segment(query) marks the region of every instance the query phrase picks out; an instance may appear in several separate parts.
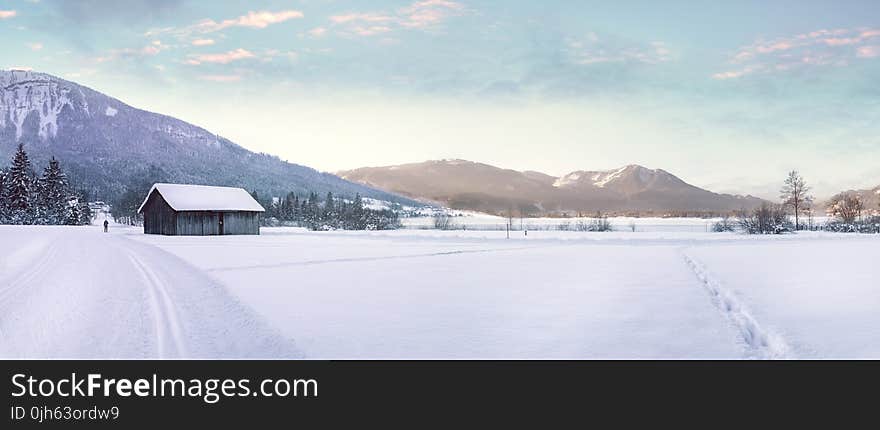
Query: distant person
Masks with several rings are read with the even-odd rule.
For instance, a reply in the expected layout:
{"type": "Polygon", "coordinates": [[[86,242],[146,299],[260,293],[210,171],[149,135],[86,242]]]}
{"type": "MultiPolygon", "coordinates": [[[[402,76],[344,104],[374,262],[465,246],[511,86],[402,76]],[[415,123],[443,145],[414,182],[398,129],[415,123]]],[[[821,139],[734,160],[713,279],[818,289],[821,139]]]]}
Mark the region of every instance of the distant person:
{"type": "Polygon", "coordinates": [[[109,222],[109,221],[105,219],[103,223],[104,233],[108,232],[109,222]]]}

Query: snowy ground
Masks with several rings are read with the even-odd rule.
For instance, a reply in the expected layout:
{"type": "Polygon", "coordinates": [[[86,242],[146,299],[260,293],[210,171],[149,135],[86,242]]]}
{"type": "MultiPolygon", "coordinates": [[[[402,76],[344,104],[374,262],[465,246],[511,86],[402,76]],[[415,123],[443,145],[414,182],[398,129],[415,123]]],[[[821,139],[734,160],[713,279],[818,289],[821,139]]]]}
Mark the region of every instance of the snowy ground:
{"type": "Polygon", "coordinates": [[[880,236],[809,233],[770,237],[669,230],[599,233],[544,231],[517,232],[508,240],[502,231],[458,231],[406,230],[383,232],[310,232],[299,229],[265,228],[262,236],[194,237],[144,236],[139,230],[115,226],[105,235],[96,227],[0,227],[0,237],[17,247],[0,258],[0,357],[166,357],[467,358],[880,358],[880,291],[877,287],[880,236]]]}

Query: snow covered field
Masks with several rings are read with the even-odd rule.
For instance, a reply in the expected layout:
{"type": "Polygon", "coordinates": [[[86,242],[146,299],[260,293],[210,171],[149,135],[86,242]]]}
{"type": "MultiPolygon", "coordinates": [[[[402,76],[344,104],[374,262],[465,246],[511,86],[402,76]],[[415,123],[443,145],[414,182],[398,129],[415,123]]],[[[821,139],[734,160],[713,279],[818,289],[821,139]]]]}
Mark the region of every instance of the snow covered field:
{"type": "Polygon", "coordinates": [[[596,233],[545,231],[515,232],[508,241],[502,231],[403,230],[379,232],[313,232],[289,228],[263,228],[263,236],[183,237],[144,236],[137,229],[113,226],[108,235],[93,227],[0,227],[2,242],[16,244],[0,260],[0,357],[162,357],[467,358],[880,358],[880,266],[880,236],[813,233],[768,237],[672,230],[596,233]]]}

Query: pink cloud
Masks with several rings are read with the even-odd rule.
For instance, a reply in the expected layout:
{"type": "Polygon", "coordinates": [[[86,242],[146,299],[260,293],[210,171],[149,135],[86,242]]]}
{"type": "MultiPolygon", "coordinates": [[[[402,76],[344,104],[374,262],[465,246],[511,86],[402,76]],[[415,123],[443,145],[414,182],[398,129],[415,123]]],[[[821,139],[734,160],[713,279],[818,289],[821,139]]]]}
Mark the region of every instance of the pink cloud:
{"type": "Polygon", "coordinates": [[[355,27],[351,30],[355,33],[362,36],[370,36],[385,33],[392,31],[391,27],[385,26],[376,26],[362,27],[358,26],[360,27],[355,27]]]}
{"type": "Polygon", "coordinates": [[[43,44],[38,42],[34,42],[36,43],[28,43],[27,45],[30,49],[34,51],[38,51],[43,49],[43,44]]]}
{"type": "Polygon", "coordinates": [[[0,10],[0,19],[6,19],[14,17],[18,14],[15,10],[0,10]]]}
{"type": "Polygon", "coordinates": [[[328,30],[324,27],[317,27],[308,31],[308,34],[313,37],[321,37],[325,35],[327,31],[328,30]]]}
{"type": "Polygon", "coordinates": [[[187,64],[198,65],[203,63],[226,64],[236,61],[255,58],[256,55],[245,49],[239,48],[234,50],[223,53],[192,55],[190,57],[186,62],[187,64]]]}
{"type": "Polygon", "coordinates": [[[392,12],[373,12],[361,13],[355,12],[330,16],[329,20],[335,25],[344,25],[342,32],[364,36],[370,36],[390,32],[400,28],[425,29],[438,26],[448,18],[461,15],[466,11],[462,4],[448,0],[424,0],[416,2],[392,12]]]}
{"type": "Polygon", "coordinates": [[[877,46],[868,44],[871,38],[880,36],[880,29],[861,29],[822,29],[789,37],[780,38],[770,41],[760,41],[742,48],[731,56],[729,62],[733,64],[743,64],[747,68],[737,71],[721,72],[711,76],[716,79],[732,79],[755,73],[781,72],[805,67],[832,66],[841,67],[850,65],[855,58],[878,58],[877,46]]]}
{"type": "Polygon", "coordinates": [[[212,39],[196,39],[190,43],[194,46],[207,46],[212,45],[216,42],[212,39]]]}
{"type": "Polygon", "coordinates": [[[199,21],[192,25],[182,28],[167,27],[151,29],[145,33],[147,37],[162,34],[171,34],[182,38],[186,38],[195,33],[211,33],[234,27],[241,27],[257,29],[264,29],[271,25],[282,23],[292,19],[304,18],[304,14],[300,11],[294,10],[283,10],[281,11],[250,11],[246,14],[235,18],[223,20],[219,22],[209,18],[199,21]]]}
{"type": "Polygon", "coordinates": [[[791,43],[786,41],[777,42],[769,45],[758,46],[754,49],[758,52],[763,54],[777,51],[781,51],[790,49],[795,46],[791,43]]]}
{"type": "Polygon", "coordinates": [[[832,46],[839,46],[852,45],[857,44],[861,42],[861,38],[827,38],[823,40],[827,45],[832,46]]]}
{"type": "Polygon", "coordinates": [[[399,13],[405,18],[400,22],[403,27],[418,28],[432,26],[441,22],[450,16],[460,13],[465,8],[459,3],[446,0],[424,0],[413,4],[400,10],[399,13]]]}
{"type": "Polygon", "coordinates": [[[394,17],[377,13],[351,13],[347,14],[330,16],[330,21],[336,24],[341,24],[357,22],[361,22],[374,23],[395,21],[394,17]]]}
{"type": "Polygon", "coordinates": [[[857,56],[861,58],[875,58],[880,57],[880,45],[873,45],[869,46],[862,46],[857,49],[857,56]]]}

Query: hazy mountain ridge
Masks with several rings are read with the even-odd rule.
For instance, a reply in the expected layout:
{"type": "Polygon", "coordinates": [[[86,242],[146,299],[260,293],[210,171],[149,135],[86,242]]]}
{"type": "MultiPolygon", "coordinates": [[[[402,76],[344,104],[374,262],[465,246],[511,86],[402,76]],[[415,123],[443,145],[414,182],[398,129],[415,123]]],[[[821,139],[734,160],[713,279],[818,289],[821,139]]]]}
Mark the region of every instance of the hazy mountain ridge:
{"type": "MultiPolygon", "coordinates": [[[[844,191],[838,194],[855,194],[861,197],[864,209],[872,213],[876,212],[880,212],[880,185],[871,189],[851,190],[844,191]]],[[[832,199],[830,197],[829,199],[822,201],[819,206],[827,212],[830,208],[832,199]]]]}
{"type": "Polygon", "coordinates": [[[714,193],[689,184],[665,170],[632,165],[606,171],[577,171],[558,177],[534,171],[522,172],[464,160],[435,160],[428,162],[379,167],[368,167],[338,172],[343,178],[419,199],[438,202],[457,208],[501,213],[512,208],[528,214],[595,211],[622,213],[721,213],[754,208],[764,201],[756,197],[714,193]]]}
{"type": "Polygon", "coordinates": [[[293,191],[301,193],[311,191],[352,196],[356,193],[381,200],[407,202],[411,201],[389,193],[346,181],[328,173],[319,172],[311,168],[286,162],[274,156],[252,152],[224,138],[202,128],[168,116],[141,110],[86,87],[46,74],[27,71],[0,71],[0,159],[8,161],[19,142],[23,143],[38,171],[52,155],[60,160],[64,169],[81,188],[85,188],[98,198],[108,199],[122,192],[131,183],[144,180],[151,165],[161,169],[164,181],[199,184],[237,186],[275,195],[293,191]]]}

